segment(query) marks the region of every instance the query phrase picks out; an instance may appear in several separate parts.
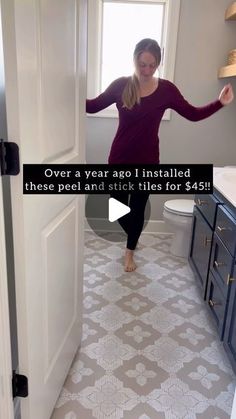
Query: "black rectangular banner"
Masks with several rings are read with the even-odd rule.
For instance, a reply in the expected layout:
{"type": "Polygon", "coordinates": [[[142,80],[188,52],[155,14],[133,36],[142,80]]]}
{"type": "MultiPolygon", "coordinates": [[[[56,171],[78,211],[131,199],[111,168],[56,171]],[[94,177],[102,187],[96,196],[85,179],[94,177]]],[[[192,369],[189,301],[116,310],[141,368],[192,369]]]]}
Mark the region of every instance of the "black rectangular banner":
{"type": "Polygon", "coordinates": [[[23,194],[109,194],[114,191],[143,192],[148,192],[151,194],[209,194],[213,193],[213,164],[181,164],[173,165],[169,164],[147,165],[118,165],[96,164],[23,164],[23,194]]]}

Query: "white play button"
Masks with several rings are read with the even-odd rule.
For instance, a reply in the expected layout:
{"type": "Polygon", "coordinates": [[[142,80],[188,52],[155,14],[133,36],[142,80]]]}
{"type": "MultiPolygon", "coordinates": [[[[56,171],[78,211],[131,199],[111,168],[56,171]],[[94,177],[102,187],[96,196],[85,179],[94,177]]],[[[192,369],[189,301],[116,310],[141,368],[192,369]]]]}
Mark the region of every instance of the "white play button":
{"type": "Polygon", "coordinates": [[[109,198],[109,207],[108,218],[110,222],[113,222],[125,215],[127,214],[131,211],[129,207],[114,198],[109,198]]]}

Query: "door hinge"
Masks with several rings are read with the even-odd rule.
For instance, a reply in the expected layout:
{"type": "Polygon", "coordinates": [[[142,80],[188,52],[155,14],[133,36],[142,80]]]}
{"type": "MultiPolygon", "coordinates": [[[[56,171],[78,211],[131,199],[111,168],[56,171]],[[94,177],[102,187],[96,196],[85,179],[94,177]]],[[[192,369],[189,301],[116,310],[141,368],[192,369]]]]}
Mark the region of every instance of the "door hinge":
{"type": "Polygon", "coordinates": [[[27,397],[28,395],[28,379],[26,376],[22,375],[16,373],[16,371],[13,371],[12,384],[12,388],[13,398],[18,397],[27,397]]]}
{"type": "Polygon", "coordinates": [[[2,138],[0,141],[0,164],[1,176],[6,175],[16,175],[20,172],[19,155],[19,148],[17,144],[13,142],[4,141],[2,138]]]}

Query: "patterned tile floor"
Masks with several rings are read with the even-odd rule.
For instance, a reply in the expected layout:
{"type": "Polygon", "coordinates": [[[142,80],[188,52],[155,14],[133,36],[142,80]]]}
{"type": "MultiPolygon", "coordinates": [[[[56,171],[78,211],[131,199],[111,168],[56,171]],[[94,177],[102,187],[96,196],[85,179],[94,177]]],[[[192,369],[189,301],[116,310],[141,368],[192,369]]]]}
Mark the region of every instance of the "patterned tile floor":
{"type": "Polygon", "coordinates": [[[77,354],[51,419],[180,419],[223,419],[230,418],[236,379],[215,330],[210,316],[206,308],[187,262],[183,259],[171,256],[169,250],[171,236],[162,234],[142,234],[136,254],[138,269],[133,273],[124,273],[123,268],[124,243],[114,243],[87,232],[85,254],[84,317],[82,346],[77,354]]]}

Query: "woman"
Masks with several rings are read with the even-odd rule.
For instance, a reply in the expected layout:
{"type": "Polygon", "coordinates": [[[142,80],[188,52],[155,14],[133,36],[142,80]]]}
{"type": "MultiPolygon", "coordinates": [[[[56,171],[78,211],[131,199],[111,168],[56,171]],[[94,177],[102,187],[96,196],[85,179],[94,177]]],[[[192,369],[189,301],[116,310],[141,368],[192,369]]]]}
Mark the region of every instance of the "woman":
{"type": "MultiPolygon", "coordinates": [[[[115,103],[119,112],[119,125],[112,144],[108,160],[109,164],[159,164],[159,144],[158,131],[163,114],[167,108],[173,109],[186,118],[192,121],[199,121],[210,116],[233,100],[233,91],[230,84],[226,85],[221,92],[218,100],[203,107],[194,107],[187,102],[174,84],[167,80],[153,77],[161,61],[161,51],[158,43],[154,40],[148,38],[140,41],[136,46],[134,52],[134,60],[135,72],[132,77],[122,77],[114,81],[101,95],[94,99],[86,101],[86,112],[95,113],[115,103]]],[[[145,208],[149,193],[122,193],[113,193],[112,196],[127,205],[130,196],[129,205],[131,209],[130,213],[118,220],[127,235],[127,244],[124,267],[125,271],[129,272],[137,269],[133,257],[134,251],[143,227],[145,208]]]]}

